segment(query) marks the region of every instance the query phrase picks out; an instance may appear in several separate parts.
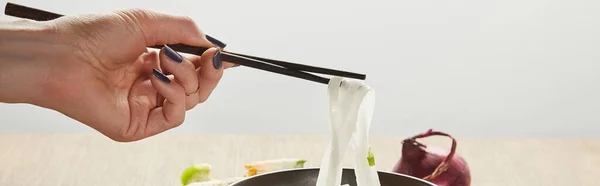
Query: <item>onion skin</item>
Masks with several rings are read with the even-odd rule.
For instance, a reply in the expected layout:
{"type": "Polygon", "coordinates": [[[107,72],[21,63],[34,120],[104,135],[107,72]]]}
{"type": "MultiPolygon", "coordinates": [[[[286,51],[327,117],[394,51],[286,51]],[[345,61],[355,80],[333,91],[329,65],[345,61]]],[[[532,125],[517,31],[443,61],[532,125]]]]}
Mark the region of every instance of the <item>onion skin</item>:
{"type": "Polygon", "coordinates": [[[451,136],[445,133],[431,130],[407,139],[403,140],[402,155],[400,159],[395,165],[392,172],[408,175],[424,179],[440,186],[470,186],[471,180],[470,170],[465,160],[460,155],[456,154],[456,140],[451,136]],[[415,139],[428,137],[434,135],[446,136],[452,139],[453,142],[450,150],[437,147],[429,146],[420,143],[415,139]]]}

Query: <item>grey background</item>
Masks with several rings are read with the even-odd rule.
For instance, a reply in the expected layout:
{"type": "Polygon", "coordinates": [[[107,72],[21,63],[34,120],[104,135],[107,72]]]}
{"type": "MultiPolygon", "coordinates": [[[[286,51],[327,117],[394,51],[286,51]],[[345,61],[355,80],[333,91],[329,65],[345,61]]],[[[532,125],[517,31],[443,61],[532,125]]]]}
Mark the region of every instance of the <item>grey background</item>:
{"type": "MultiPolygon", "coordinates": [[[[364,73],[368,75],[367,83],[377,91],[377,101],[372,130],[373,135],[410,135],[431,128],[462,136],[600,137],[600,61],[600,0],[514,0],[492,1],[464,0],[421,0],[321,1],[313,0],[293,1],[259,0],[202,1],[194,0],[106,0],[102,1],[44,0],[14,0],[13,2],[66,14],[89,13],[136,7],[189,16],[195,19],[202,30],[228,43],[231,50],[239,52],[364,73]]],[[[327,86],[242,67],[227,71],[221,83],[208,102],[188,112],[185,124],[169,132],[237,133],[311,133],[326,133],[328,129],[327,86]]],[[[56,112],[27,105],[0,104],[0,131],[94,132],[87,127],[56,112]]],[[[2,15],[1,20],[13,20],[2,15]]]]}

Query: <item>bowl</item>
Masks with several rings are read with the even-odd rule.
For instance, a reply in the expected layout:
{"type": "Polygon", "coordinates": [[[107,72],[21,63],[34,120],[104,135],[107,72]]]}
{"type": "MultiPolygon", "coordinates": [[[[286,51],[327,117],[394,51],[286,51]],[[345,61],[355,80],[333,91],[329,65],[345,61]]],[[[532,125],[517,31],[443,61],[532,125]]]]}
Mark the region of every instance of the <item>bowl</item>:
{"type": "MultiPolygon", "coordinates": [[[[299,169],[293,169],[273,172],[261,174],[246,178],[231,185],[232,186],[315,186],[319,172],[319,168],[303,168],[299,169]]],[[[378,171],[378,175],[380,180],[381,186],[436,186],[436,185],[425,180],[410,176],[391,172],[378,171]]],[[[354,170],[345,168],[342,173],[342,184],[348,184],[351,186],[356,186],[356,180],[354,170]]]]}

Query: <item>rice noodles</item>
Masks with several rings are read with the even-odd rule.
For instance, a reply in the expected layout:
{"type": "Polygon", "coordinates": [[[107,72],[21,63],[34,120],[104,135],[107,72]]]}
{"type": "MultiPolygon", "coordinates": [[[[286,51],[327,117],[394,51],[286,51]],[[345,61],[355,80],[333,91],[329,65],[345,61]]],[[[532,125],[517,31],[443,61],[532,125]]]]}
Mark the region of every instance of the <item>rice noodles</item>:
{"type": "Polygon", "coordinates": [[[355,166],[354,170],[356,175],[357,186],[380,186],[380,184],[372,153],[371,154],[369,143],[369,132],[374,106],[374,101],[375,93],[369,86],[364,84],[360,81],[345,79],[338,77],[332,77],[328,85],[330,128],[331,131],[329,145],[323,157],[317,181],[317,186],[337,186],[341,185],[342,171],[342,163],[349,145],[354,150],[355,166]]]}

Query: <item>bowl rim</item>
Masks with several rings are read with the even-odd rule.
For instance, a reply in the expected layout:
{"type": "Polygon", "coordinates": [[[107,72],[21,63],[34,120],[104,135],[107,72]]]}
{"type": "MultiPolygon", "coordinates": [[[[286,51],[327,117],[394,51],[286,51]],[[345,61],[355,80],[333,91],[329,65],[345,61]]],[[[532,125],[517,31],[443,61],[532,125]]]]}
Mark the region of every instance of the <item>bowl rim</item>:
{"type": "MultiPolygon", "coordinates": [[[[285,172],[301,171],[314,170],[318,170],[321,168],[319,167],[307,167],[303,168],[300,168],[288,169],[273,171],[256,175],[255,175],[238,180],[229,185],[234,186],[244,181],[258,177],[272,175],[270,174],[275,174],[285,172]]],[[[377,170],[378,173],[392,174],[393,175],[400,176],[412,179],[423,182],[432,186],[436,186],[435,184],[429,181],[416,177],[409,175],[394,172],[390,171],[381,170],[377,170]]],[[[354,170],[354,168],[350,168],[344,167],[341,169],[345,169],[354,170]]]]}

